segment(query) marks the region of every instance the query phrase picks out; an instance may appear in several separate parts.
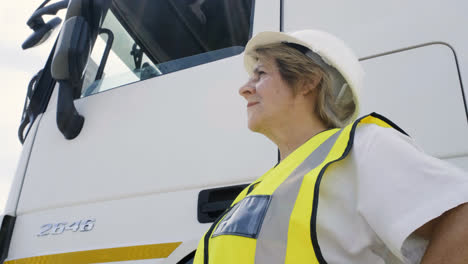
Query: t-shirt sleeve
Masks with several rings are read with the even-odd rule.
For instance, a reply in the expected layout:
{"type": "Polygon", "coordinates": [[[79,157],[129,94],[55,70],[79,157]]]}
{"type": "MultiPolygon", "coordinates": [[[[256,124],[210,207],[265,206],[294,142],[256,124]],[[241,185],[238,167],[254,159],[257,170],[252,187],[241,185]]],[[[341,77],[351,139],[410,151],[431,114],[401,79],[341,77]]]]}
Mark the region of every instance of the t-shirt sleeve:
{"type": "Polygon", "coordinates": [[[403,261],[402,245],[414,231],[426,223],[458,205],[468,202],[468,174],[455,166],[426,154],[417,146],[412,139],[391,128],[384,128],[374,125],[367,125],[358,129],[353,150],[357,164],[358,183],[357,200],[358,211],[391,252],[403,261]]]}

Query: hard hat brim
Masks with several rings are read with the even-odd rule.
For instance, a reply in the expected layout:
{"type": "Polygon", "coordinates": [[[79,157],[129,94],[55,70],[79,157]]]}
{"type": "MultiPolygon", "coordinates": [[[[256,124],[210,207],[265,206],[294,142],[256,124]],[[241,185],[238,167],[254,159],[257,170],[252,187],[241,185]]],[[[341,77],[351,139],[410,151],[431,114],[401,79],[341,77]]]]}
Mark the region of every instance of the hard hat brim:
{"type": "Polygon", "coordinates": [[[252,55],[253,52],[256,47],[265,45],[269,44],[285,42],[298,44],[306,47],[310,46],[308,44],[300,40],[285,33],[281,32],[274,32],[267,31],[259,33],[250,40],[247,44],[245,48],[244,57],[244,66],[248,74],[252,75],[254,67],[257,61],[252,55]]]}

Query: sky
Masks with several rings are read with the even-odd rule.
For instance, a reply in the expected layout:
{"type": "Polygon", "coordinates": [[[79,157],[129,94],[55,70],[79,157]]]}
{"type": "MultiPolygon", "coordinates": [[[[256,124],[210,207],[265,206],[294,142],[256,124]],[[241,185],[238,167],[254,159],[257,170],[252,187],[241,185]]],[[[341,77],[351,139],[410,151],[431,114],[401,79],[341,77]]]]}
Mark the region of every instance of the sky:
{"type": "MultiPolygon", "coordinates": [[[[0,75],[2,82],[0,86],[0,173],[0,213],[2,212],[6,203],[11,183],[14,176],[19,157],[21,152],[22,146],[18,140],[17,131],[20,121],[28,84],[33,75],[43,67],[58,33],[58,30],[44,43],[41,46],[23,51],[20,46],[24,41],[33,31],[26,25],[26,21],[35,10],[43,1],[41,0],[18,0],[14,1],[3,1],[0,10],[0,75]]],[[[46,22],[53,18],[53,16],[44,16],[46,22]]],[[[60,11],[59,15],[63,16],[65,11],[60,11]]]]}

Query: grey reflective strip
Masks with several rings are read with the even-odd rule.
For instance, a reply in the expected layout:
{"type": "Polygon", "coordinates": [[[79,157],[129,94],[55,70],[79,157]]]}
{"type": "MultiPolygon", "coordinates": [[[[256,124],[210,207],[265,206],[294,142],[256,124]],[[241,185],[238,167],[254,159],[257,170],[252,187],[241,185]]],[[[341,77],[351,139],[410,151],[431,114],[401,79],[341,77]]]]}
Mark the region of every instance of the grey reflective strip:
{"type": "Polygon", "coordinates": [[[294,207],[304,176],[310,171],[322,163],[335,143],[342,130],[340,130],[333,135],[324,142],[301,163],[273,193],[271,202],[263,222],[256,244],[255,264],[285,263],[289,223],[290,217],[294,207]]]}

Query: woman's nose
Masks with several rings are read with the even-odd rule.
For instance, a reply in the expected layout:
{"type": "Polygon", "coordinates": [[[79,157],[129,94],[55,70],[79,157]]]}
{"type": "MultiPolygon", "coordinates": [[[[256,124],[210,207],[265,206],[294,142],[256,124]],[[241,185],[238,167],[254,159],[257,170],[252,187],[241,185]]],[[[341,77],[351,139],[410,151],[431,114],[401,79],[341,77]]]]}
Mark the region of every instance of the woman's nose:
{"type": "Polygon", "coordinates": [[[255,93],[255,87],[253,82],[250,78],[246,83],[239,88],[239,95],[243,96],[245,99],[246,97],[247,96],[255,93]]]}

